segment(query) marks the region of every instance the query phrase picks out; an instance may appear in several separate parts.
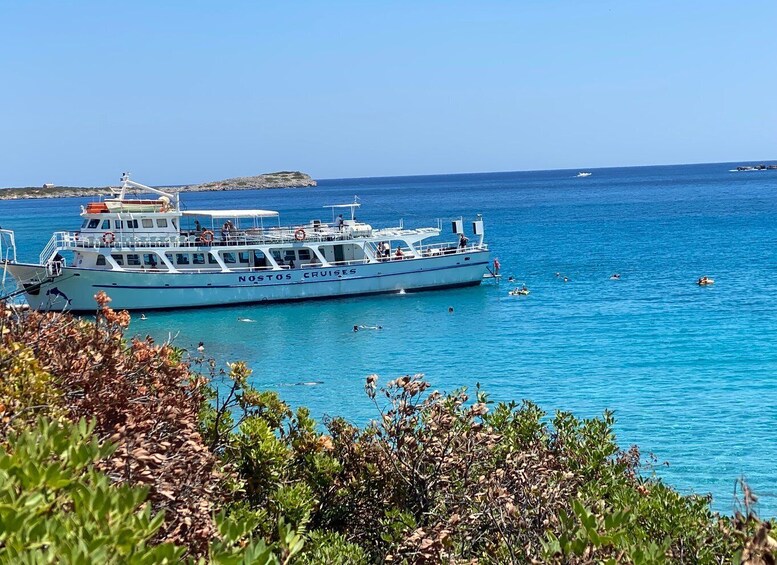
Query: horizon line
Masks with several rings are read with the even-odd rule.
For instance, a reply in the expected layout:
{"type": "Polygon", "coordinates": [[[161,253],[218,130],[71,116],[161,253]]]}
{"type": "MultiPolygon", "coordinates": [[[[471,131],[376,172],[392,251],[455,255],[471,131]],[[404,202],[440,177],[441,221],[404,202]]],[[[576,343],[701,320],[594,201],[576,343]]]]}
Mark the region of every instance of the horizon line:
{"type": "MultiPolygon", "coordinates": [[[[714,162],[678,163],[662,163],[643,165],[629,165],[586,167],[564,167],[544,169],[526,169],[491,171],[469,171],[382,175],[372,176],[337,177],[316,177],[309,175],[314,181],[364,180],[371,179],[405,178],[418,177],[449,176],[460,176],[490,174],[533,173],[567,171],[597,171],[613,169],[665,167],[674,166],[728,165],[740,165],[746,162],[761,164],[777,163],[777,158],[773,159],[760,159],[714,162]]],[[[171,183],[152,183],[148,186],[178,187],[196,183],[171,183]]],[[[54,186],[72,188],[102,188],[109,185],[96,185],[92,186],[70,184],[54,186]]],[[[33,185],[11,187],[11,186],[0,187],[0,190],[11,189],[36,188],[40,183],[33,185]]],[[[264,172],[257,175],[273,174],[273,172],[264,172]]],[[[200,182],[219,182],[210,180],[200,182]]]]}
{"type": "MultiPolygon", "coordinates": [[[[725,165],[732,164],[736,164],[740,165],[746,161],[739,160],[737,161],[678,163],[660,163],[644,165],[625,165],[609,166],[587,167],[566,167],[543,169],[527,169],[492,171],[473,171],[445,172],[410,174],[403,174],[372,176],[342,177],[311,177],[318,181],[351,180],[368,179],[422,177],[489,174],[529,173],[563,171],[589,171],[613,169],[634,168],[645,168],[675,166],[725,165]]],[[[755,159],[747,161],[759,164],[777,163],[777,158],[773,159],[755,159]]]]}

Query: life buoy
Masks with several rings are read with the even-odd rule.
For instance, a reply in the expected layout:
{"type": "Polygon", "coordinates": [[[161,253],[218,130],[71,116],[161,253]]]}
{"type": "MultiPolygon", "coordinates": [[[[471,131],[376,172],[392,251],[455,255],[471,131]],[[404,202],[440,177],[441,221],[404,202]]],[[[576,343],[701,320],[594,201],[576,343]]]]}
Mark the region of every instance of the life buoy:
{"type": "Polygon", "coordinates": [[[115,240],[115,236],[113,232],[106,232],[102,237],[103,242],[108,245],[112,244],[115,240]]]}
{"type": "Polygon", "coordinates": [[[306,235],[304,229],[300,228],[295,231],[294,236],[297,241],[302,241],[305,239],[306,235]]]}
{"type": "Polygon", "coordinates": [[[210,244],[213,240],[214,236],[213,232],[209,230],[204,230],[200,236],[201,241],[206,244],[210,244]]]}

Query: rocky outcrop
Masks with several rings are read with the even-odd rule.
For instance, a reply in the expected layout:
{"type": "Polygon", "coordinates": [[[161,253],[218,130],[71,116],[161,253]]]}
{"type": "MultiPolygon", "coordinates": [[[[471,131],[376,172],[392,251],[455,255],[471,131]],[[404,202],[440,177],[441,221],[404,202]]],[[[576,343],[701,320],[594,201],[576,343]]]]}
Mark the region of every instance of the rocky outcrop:
{"type": "MultiPolygon", "coordinates": [[[[267,189],[313,187],[317,185],[316,181],[306,174],[296,171],[283,171],[246,177],[239,177],[223,180],[191,185],[164,187],[158,188],[171,192],[188,192],[267,189]]],[[[44,187],[6,188],[0,189],[0,200],[46,198],[81,197],[111,195],[109,187],[66,187],[46,186],[44,187]]]]}
{"type": "Polygon", "coordinates": [[[297,172],[283,171],[247,177],[238,177],[229,179],[179,187],[169,187],[170,191],[192,192],[203,191],[229,190],[265,189],[311,187],[317,185],[316,181],[305,173],[297,172]]]}

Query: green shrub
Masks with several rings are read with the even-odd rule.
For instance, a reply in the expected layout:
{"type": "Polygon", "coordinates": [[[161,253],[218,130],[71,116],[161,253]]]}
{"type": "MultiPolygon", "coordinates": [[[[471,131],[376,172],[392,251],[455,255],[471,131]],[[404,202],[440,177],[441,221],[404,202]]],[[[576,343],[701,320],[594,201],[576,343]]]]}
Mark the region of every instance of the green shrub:
{"type": "Polygon", "coordinates": [[[14,432],[9,435],[7,446],[0,449],[0,561],[12,562],[105,563],[109,562],[150,563],[172,562],[180,558],[185,549],[166,543],[154,545],[150,542],[162,524],[163,514],[152,514],[150,507],[146,502],[147,490],[140,487],[114,486],[106,475],[97,470],[97,464],[113,453],[114,445],[100,444],[92,434],[94,422],[88,424],[82,419],[77,425],[51,423],[41,419],[36,426],[20,433],[14,432]]]}

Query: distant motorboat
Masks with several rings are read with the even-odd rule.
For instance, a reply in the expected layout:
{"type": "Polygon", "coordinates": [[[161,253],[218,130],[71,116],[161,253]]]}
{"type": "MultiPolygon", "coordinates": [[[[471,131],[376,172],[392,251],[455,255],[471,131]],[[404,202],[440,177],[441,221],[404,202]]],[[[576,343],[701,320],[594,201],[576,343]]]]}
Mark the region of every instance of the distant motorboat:
{"type": "Polygon", "coordinates": [[[592,173],[590,172],[580,172],[576,175],[579,179],[579,177],[587,177],[592,175],[592,173]]]}
{"type": "Polygon", "coordinates": [[[773,170],[777,170],[777,165],[771,165],[759,164],[752,166],[738,166],[734,169],[730,169],[729,172],[749,172],[756,171],[773,170]]]}

